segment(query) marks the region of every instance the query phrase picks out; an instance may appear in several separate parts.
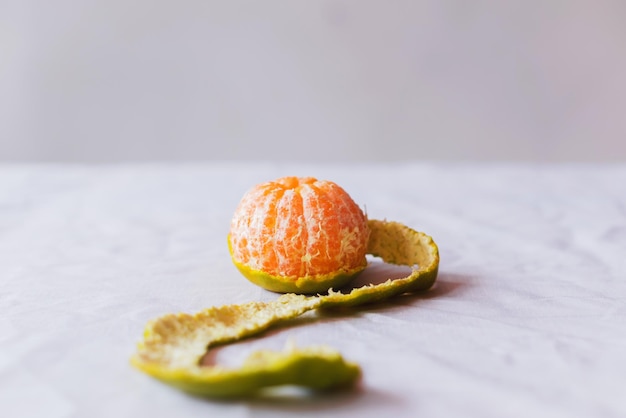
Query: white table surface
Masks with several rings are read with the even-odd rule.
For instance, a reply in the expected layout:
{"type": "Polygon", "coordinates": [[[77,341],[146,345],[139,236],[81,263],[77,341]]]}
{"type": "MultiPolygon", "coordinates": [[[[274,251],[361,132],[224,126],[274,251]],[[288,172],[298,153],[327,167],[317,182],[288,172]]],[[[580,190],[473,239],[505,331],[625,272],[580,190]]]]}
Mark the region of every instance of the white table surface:
{"type": "MultiPolygon", "coordinates": [[[[626,417],[626,166],[466,164],[312,165],[213,163],[192,165],[50,166],[32,165],[4,165],[0,172],[0,417],[274,417],[278,416],[445,417],[626,417]],[[298,345],[328,344],[362,366],[363,379],[355,390],[309,398],[294,394],[232,402],[207,401],[183,394],[133,369],[128,361],[147,321],[167,312],[194,312],[210,306],[272,299],[277,296],[248,283],[231,264],[225,239],[233,209],[244,192],[255,183],[290,174],[330,179],[342,185],[373,219],[396,220],[432,235],[441,249],[441,266],[437,285],[426,294],[400,298],[391,303],[278,330],[217,352],[219,362],[235,365],[254,348],[282,348],[290,339],[298,345]]],[[[365,280],[379,280],[387,271],[379,266],[366,273],[365,280]]]]}

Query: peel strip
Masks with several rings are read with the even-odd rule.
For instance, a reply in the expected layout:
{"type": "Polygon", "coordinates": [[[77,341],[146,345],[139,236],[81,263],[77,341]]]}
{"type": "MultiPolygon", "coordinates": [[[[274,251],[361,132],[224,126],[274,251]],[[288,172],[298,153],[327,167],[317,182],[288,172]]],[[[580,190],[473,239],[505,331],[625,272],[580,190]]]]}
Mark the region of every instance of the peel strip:
{"type": "Polygon", "coordinates": [[[218,365],[206,366],[200,364],[208,349],[261,333],[271,327],[299,316],[310,310],[350,307],[381,301],[397,295],[426,290],[434,284],[438,272],[439,258],[438,248],[430,236],[413,230],[397,222],[370,220],[368,224],[370,231],[368,253],[381,258],[384,262],[412,267],[411,275],[401,279],[389,280],[381,284],[363,286],[345,294],[330,290],[328,295],[309,296],[286,294],[271,302],[258,302],[209,308],[195,314],[168,314],[149,322],[131,362],[138,369],[166,383],[191,393],[211,397],[233,397],[249,395],[263,388],[284,385],[295,385],[315,389],[325,389],[350,385],[360,377],[359,365],[345,361],[339,353],[327,347],[289,348],[282,352],[260,351],[251,354],[239,369],[226,368],[218,365]]]}

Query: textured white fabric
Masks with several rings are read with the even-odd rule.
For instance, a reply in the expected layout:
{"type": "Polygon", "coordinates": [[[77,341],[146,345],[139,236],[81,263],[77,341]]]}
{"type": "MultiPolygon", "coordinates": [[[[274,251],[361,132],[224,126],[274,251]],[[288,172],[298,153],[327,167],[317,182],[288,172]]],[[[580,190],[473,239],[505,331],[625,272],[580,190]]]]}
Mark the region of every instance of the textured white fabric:
{"type": "MultiPolygon", "coordinates": [[[[322,416],[519,417],[626,416],[626,166],[455,165],[435,164],[371,165],[307,165],[218,163],[209,165],[3,166],[0,170],[0,413],[7,417],[167,417],[322,416]],[[273,299],[277,296],[248,283],[232,266],[225,241],[230,218],[240,197],[253,184],[284,175],[309,175],[339,182],[373,219],[397,220],[433,236],[441,251],[440,279],[432,290],[422,295],[403,297],[383,305],[307,321],[217,351],[217,360],[234,366],[255,348],[280,348],[290,341],[298,345],[328,344],[362,366],[364,376],[357,390],[308,398],[288,393],[275,397],[234,402],[216,402],[189,397],[134,370],[128,361],[147,321],[166,312],[194,312],[209,306],[273,299]]],[[[379,265],[367,271],[360,281],[377,281],[396,270],[379,265]]]]}

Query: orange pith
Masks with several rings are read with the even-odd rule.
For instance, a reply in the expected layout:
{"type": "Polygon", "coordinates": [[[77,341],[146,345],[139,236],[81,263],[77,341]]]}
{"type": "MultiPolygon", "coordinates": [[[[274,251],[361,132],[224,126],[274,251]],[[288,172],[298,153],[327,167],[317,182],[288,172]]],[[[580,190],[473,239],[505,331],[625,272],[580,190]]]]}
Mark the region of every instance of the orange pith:
{"type": "Polygon", "coordinates": [[[366,266],[365,257],[369,233],[366,216],[351,198],[341,187],[330,181],[319,181],[314,178],[285,177],[274,181],[257,185],[244,196],[235,212],[230,228],[229,239],[233,260],[239,266],[244,266],[247,270],[259,272],[284,281],[295,281],[300,278],[323,277],[356,272],[366,266]]]}

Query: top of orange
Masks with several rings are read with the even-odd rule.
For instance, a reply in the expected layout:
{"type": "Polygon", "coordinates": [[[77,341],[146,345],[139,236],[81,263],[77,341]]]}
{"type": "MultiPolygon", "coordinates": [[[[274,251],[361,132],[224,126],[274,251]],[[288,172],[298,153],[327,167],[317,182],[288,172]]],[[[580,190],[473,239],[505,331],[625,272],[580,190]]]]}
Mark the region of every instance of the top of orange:
{"type": "Polygon", "coordinates": [[[313,178],[286,177],[260,184],[246,193],[239,204],[232,219],[229,237],[229,245],[234,263],[249,280],[267,289],[280,292],[315,293],[345,284],[350,278],[364,269],[367,264],[365,257],[369,234],[366,215],[343,189],[333,182],[313,178]]]}

